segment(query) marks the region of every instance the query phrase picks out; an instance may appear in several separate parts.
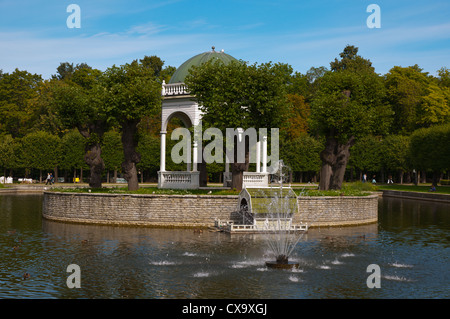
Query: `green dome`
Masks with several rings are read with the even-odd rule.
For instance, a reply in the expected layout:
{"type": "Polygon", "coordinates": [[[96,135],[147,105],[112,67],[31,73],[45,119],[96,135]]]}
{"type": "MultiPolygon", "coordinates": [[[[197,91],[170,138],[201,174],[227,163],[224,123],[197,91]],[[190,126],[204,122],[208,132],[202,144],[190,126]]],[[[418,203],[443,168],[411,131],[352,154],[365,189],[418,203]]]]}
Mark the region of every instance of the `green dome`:
{"type": "Polygon", "coordinates": [[[210,60],[215,59],[219,59],[225,63],[223,64],[227,64],[233,61],[238,61],[235,58],[223,52],[224,51],[216,52],[213,46],[212,51],[202,53],[195,56],[189,59],[182,64],[175,72],[170,79],[169,83],[176,83],[183,82],[188,73],[189,69],[193,66],[198,66],[210,60]]]}

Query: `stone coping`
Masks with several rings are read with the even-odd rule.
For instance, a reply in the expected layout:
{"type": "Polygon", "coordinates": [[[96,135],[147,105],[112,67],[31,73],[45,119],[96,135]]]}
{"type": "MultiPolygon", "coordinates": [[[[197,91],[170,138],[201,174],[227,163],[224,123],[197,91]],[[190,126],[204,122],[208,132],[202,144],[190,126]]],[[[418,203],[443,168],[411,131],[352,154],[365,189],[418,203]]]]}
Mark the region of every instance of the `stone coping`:
{"type": "Polygon", "coordinates": [[[237,199],[239,195],[221,195],[199,194],[141,194],[119,193],[100,193],[78,192],[67,192],[47,191],[43,191],[44,194],[55,194],[71,196],[83,196],[118,197],[128,196],[133,197],[159,197],[182,198],[217,198],[215,199],[222,198],[230,198],[237,199]]]}
{"type": "Polygon", "coordinates": [[[444,202],[450,203],[450,195],[446,194],[442,194],[430,192],[426,193],[422,192],[398,191],[399,190],[382,190],[383,197],[393,197],[410,199],[421,200],[433,201],[444,202]]]}

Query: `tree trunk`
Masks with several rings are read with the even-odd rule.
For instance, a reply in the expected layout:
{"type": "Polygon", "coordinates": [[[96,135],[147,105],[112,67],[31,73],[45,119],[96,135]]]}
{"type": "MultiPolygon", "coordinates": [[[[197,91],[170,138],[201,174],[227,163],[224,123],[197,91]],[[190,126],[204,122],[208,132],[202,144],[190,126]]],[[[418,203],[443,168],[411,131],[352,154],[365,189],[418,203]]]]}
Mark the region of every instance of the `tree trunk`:
{"type": "Polygon", "coordinates": [[[403,184],[403,172],[404,171],[400,170],[398,176],[400,185],[401,184],[403,184]]]}
{"type": "Polygon", "coordinates": [[[354,143],[354,137],[352,137],[344,144],[339,143],[338,140],[333,137],[328,137],[326,141],[325,148],[320,155],[322,161],[322,165],[320,173],[320,182],[319,186],[320,190],[327,190],[332,189],[337,190],[341,189],[345,174],[346,168],[350,155],[350,148],[354,143]]]}
{"type": "MultiPolygon", "coordinates": [[[[104,163],[101,157],[101,147],[99,143],[93,143],[86,146],[86,153],[84,157],[85,162],[89,165],[90,169],[90,175],[89,186],[93,188],[102,188],[102,183],[101,179],[104,168],[104,163]]],[[[80,177],[80,182],[82,182],[82,170],[81,168],[80,177]]]]}
{"type": "Polygon", "coordinates": [[[437,187],[437,185],[439,182],[441,178],[441,172],[439,171],[433,171],[432,184],[433,186],[437,187]]]}
{"type": "Polygon", "coordinates": [[[139,120],[130,120],[122,122],[122,140],[124,155],[124,161],[122,164],[122,168],[124,176],[128,183],[128,190],[131,191],[138,190],[139,188],[137,173],[136,164],[140,162],[141,155],[135,151],[138,144],[137,131],[137,125],[139,122],[139,120]]]}
{"type": "MultiPolygon", "coordinates": [[[[86,145],[85,150],[84,160],[90,168],[90,173],[89,186],[93,188],[102,188],[102,182],[101,180],[103,171],[105,166],[102,158],[101,157],[101,148],[100,144],[104,131],[104,125],[101,121],[87,126],[77,126],[80,133],[87,141],[86,145]]],[[[83,170],[81,167],[80,172],[80,183],[83,179],[83,170]]]]}
{"type": "Polygon", "coordinates": [[[231,187],[233,189],[237,189],[235,190],[240,191],[242,190],[243,182],[243,173],[245,170],[245,163],[231,163],[232,178],[231,187]]]}
{"type": "Polygon", "coordinates": [[[241,191],[243,187],[243,175],[244,171],[248,171],[249,163],[249,142],[248,137],[246,137],[245,144],[245,162],[243,163],[237,163],[238,158],[237,149],[238,149],[237,144],[237,138],[235,135],[234,150],[234,161],[231,165],[232,171],[232,179],[231,188],[236,190],[241,191]]]}
{"type": "Polygon", "coordinates": [[[326,163],[322,163],[322,165],[320,171],[319,175],[320,173],[319,189],[322,190],[329,190],[332,171],[331,165],[330,165],[326,163]]]}
{"type": "Polygon", "coordinates": [[[55,174],[54,179],[55,183],[59,182],[58,181],[58,176],[59,178],[58,173],[58,168],[57,165],[54,169],[55,174]]]}

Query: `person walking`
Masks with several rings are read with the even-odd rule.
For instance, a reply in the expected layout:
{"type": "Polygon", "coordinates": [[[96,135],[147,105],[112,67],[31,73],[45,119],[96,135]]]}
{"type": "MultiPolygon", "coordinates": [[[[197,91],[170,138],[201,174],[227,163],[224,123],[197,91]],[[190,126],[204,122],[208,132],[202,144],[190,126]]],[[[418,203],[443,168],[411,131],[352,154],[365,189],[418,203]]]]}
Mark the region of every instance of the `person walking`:
{"type": "Polygon", "coordinates": [[[49,172],[46,179],[46,184],[47,186],[50,182],[51,185],[51,176],[49,172]]]}

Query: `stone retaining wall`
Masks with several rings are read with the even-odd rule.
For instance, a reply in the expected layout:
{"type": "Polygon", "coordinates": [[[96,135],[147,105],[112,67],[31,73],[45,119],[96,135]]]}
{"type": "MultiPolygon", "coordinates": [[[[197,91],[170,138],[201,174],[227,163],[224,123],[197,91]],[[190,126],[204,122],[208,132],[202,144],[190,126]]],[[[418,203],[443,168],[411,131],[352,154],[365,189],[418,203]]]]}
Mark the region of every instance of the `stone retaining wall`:
{"type": "Polygon", "coordinates": [[[214,218],[229,220],[236,209],[237,196],[185,195],[142,195],[120,194],[96,194],[53,192],[44,192],[43,209],[43,216],[48,219],[72,222],[109,224],[122,225],[134,225],[168,227],[205,227],[214,225],[214,218]]]}
{"type": "Polygon", "coordinates": [[[294,221],[301,221],[306,222],[312,226],[341,226],[365,224],[377,222],[378,218],[378,194],[366,196],[335,196],[313,197],[298,197],[299,214],[294,221]]]}
{"type": "MultiPolygon", "coordinates": [[[[52,192],[44,192],[43,209],[43,218],[60,221],[96,224],[128,225],[164,227],[203,227],[214,226],[214,219],[227,220],[238,220],[240,215],[236,212],[238,196],[228,195],[221,196],[213,195],[149,195],[78,193],[52,192]]],[[[299,197],[299,214],[293,218],[295,222],[307,222],[312,226],[340,226],[372,223],[377,221],[378,207],[378,195],[360,197],[299,197]]]]}

